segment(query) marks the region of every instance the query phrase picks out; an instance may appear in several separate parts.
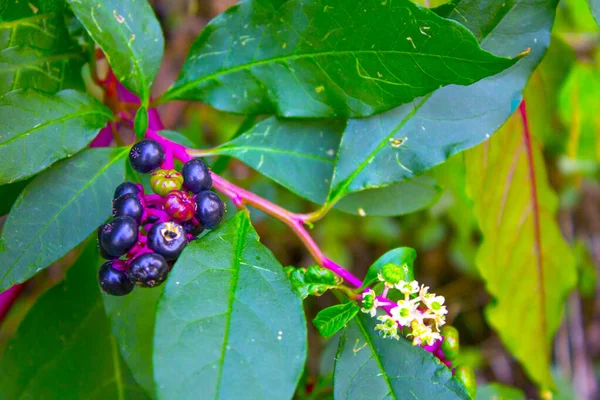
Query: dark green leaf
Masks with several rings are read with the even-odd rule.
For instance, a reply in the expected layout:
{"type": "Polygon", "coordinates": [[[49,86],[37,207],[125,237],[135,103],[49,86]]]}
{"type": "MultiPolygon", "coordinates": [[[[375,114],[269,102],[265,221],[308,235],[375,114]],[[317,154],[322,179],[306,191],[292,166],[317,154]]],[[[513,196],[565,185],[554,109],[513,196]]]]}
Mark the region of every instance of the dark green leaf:
{"type": "Polygon", "coordinates": [[[136,113],[134,121],[134,130],[138,139],[142,139],[145,135],[146,131],[148,128],[148,113],[146,107],[141,106],[136,113]]]}
{"type": "Polygon", "coordinates": [[[67,88],[83,88],[81,69],[86,60],[86,42],[81,40],[82,46],[78,42],[79,38],[71,36],[65,23],[64,1],[41,0],[37,1],[12,1],[0,7],[0,94],[22,88],[34,88],[48,92],[54,92],[67,88]]]}
{"type": "Polygon", "coordinates": [[[78,261],[67,274],[67,279],[40,297],[19,327],[18,332],[9,343],[0,361],[0,385],[3,399],[43,399],[47,400],[106,399],[147,399],[142,389],[137,386],[121,357],[116,342],[110,332],[110,327],[103,308],[102,299],[97,281],[98,252],[93,239],[78,261]]]}
{"type": "Polygon", "coordinates": [[[233,156],[300,196],[316,203],[321,204],[325,201],[331,181],[335,156],[344,126],[342,121],[327,120],[321,121],[305,121],[283,120],[275,118],[269,118],[259,123],[247,132],[235,139],[215,149],[214,153],[233,156]]]}
{"type": "Polygon", "coordinates": [[[306,324],[300,298],[293,290],[280,265],[269,250],[262,245],[251,225],[247,212],[240,212],[215,230],[188,245],[174,267],[158,305],[154,350],[155,380],[160,383],[157,389],[160,399],[197,399],[201,392],[203,398],[220,399],[287,399],[291,397],[303,370],[306,353],[306,324]]]}
{"type": "Polygon", "coordinates": [[[341,335],[336,361],[334,376],[334,399],[428,399],[445,400],[470,399],[463,385],[453,377],[451,371],[430,353],[402,338],[395,340],[390,338],[384,339],[374,330],[375,320],[362,313],[351,321],[341,335]]]}
{"type": "Polygon", "coordinates": [[[153,366],[152,362],[154,333],[158,300],[163,291],[161,287],[150,290],[138,289],[126,296],[119,297],[104,295],[104,303],[107,314],[111,323],[112,331],[117,341],[121,353],[137,382],[149,393],[155,395],[155,386],[153,378],[153,366]]]}
{"type": "Polygon", "coordinates": [[[394,249],[387,252],[376,260],[369,268],[366,274],[361,290],[363,290],[371,285],[378,280],[378,275],[382,267],[388,263],[392,263],[403,268],[404,272],[403,280],[407,282],[414,280],[414,274],[413,269],[417,254],[414,249],[407,247],[401,247],[394,249]]]}
{"type": "Polygon", "coordinates": [[[64,255],[83,240],[110,215],[112,198],[115,186],[125,178],[125,162],[129,149],[125,148],[114,149],[103,148],[86,150],[71,159],[63,161],[37,176],[26,188],[13,206],[4,226],[2,238],[3,250],[0,254],[0,291],[14,284],[22,282],[64,255]]]}
{"type": "Polygon", "coordinates": [[[158,133],[168,139],[180,144],[186,147],[193,148],[195,147],[195,144],[186,136],[181,133],[175,131],[167,130],[163,130],[158,133]]]}
{"type": "Polygon", "coordinates": [[[526,396],[522,390],[509,386],[504,385],[497,383],[491,383],[484,385],[477,388],[477,400],[525,400],[526,396]]]}
{"type": "Polygon", "coordinates": [[[347,303],[335,305],[322,310],[318,313],[313,321],[313,323],[323,337],[329,337],[345,327],[347,323],[355,317],[359,311],[359,307],[355,302],[351,301],[347,303]]]}
{"type": "Polygon", "coordinates": [[[285,268],[284,269],[293,287],[299,294],[302,299],[304,299],[310,295],[317,296],[323,295],[327,290],[338,287],[342,283],[342,279],[329,270],[317,265],[314,265],[307,268],[298,268],[290,266],[285,268]]]}
{"type": "Polygon", "coordinates": [[[431,205],[439,199],[442,193],[442,189],[433,177],[429,176],[420,176],[414,179],[378,189],[368,190],[350,193],[341,199],[334,207],[348,213],[365,216],[393,216],[411,213],[431,205]]]}
{"type": "Polygon", "coordinates": [[[46,168],[56,161],[73,155],[86,146],[112,117],[110,111],[93,98],[85,94],[68,89],[55,94],[46,94],[32,90],[22,90],[8,93],[0,99],[0,128],[2,132],[0,136],[0,185],[26,178],[46,168]]]}
{"type": "Polygon", "coordinates": [[[350,2],[343,0],[314,1],[292,0],[246,0],[237,4],[212,21],[194,43],[176,83],[165,95],[165,100],[179,99],[200,100],[226,111],[302,117],[367,116],[413,100],[442,86],[452,84],[469,85],[485,77],[497,74],[514,64],[515,60],[496,57],[480,49],[476,40],[462,25],[439,17],[434,13],[407,0],[350,2]]]}
{"type": "Polygon", "coordinates": [[[161,27],[151,7],[146,0],[68,0],[74,13],[83,24],[91,36],[103,50],[116,76],[127,88],[140,97],[144,105],[148,105],[150,94],[150,88],[160,66],[164,49],[164,40],[161,27]]]}
{"type": "Polygon", "coordinates": [[[487,139],[500,127],[519,104],[522,92],[532,71],[540,61],[550,41],[550,31],[555,13],[556,1],[542,2],[531,0],[507,3],[490,0],[478,1],[464,0],[458,4],[451,17],[466,25],[480,40],[483,48],[501,55],[514,56],[529,47],[532,52],[510,69],[496,76],[485,79],[467,87],[454,86],[441,89],[415,102],[369,118],[349,121],[340,146],[329,201],[335,202],[348,193],[385,186],[412,179],[444,161],[453,154],[469,148],[487,139]]]}
{"type": "Polygon", "coordinates": [[[11,208],[15,201],[30,181],[31,180],[24,180],[12,184],[4,185],[0,186],[0,216],[8,214],[11,208]]]}

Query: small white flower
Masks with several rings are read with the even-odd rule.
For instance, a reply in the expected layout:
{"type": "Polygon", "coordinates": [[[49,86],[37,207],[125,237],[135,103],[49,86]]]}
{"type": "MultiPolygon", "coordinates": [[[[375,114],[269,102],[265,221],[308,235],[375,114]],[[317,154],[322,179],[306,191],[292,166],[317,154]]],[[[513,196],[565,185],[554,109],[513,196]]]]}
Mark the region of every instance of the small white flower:
{"type": "Polygon", "coordinates": [[[419,299],[422,301],[424,301],[422,300],[430,294],[428,292],[429,288],[430,287],[423,285],[422,284],[419,293],[419,299]]]}
{"type": "Polygon", "coordinates": [[[398,333],[398,326],[396,322],[388,315],[384,315],[376,318],[383,323],[376,325],[375,329],[380,331],[384,338],[389,337],[396,339],[399,339],[398,333]]]}
{"type": "Polygon", "coordinates": [[[413,337],[413,345],[420,345],[425,344],[432,345],[436,340],[441,340],[441,336],[439,332],[435,331],[429,326],[417,321],[413,321],[411,325],[412,331],[407,335],[413,337]]]}
{"type": "Polygon", "coordinates": [[[362,302],[362,306],[361,311],[364,313],[368,313],[372,317],[376,316],[377,308],[379,305],[375,292],[370,288],[363,296],[362,302]]]}
{"type": "Polygon", "coordinates": [[[418,281],[414,280],[411,282],[407,282],[402,280],[396,284],[396,288],[400,291],[406,296],[420,292],[419,291],[419,286],[418,281]]]}
{"type": "Polygon", "coordinates": [[[403,300],[397,302],[398,306],[391,309],[390,312],[393,319],[403,326],[410,326],[411,323],[417,316],[418,311],[416,302],[403,300]]]}

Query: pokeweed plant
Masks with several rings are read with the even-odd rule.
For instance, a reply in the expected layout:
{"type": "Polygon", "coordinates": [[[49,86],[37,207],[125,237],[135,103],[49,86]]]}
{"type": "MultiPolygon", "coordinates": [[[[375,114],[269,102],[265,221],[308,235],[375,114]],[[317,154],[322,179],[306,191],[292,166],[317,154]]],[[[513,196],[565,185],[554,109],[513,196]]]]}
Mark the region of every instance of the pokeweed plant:
{"type": "MultiPolygon", "coordinates": [[[[452,362],[459,351],[458,330],[446,324],[446,300],[415,280],[415,251],[404,246],[390,251],[374,262],[364,277],[358,277],[326,256],[308,231],[333,208],[365,217],[399,215],[426,207],[439,198],[439,185],[426,172],[449,157],[489,138],[519,106],[529,76],[548,47],[556,1],[525,1],[501,4],[492,0],[455,0],[432,10],[406,1],[243,0],[212,20],[195,40],[175,84],[155,99],[149,93],[163,57],[164,39],[159,22],[147,0],[5,2],[0,6],[1,82],[0,186],[10,207],[1,235],[0,290],[14,291],[40,271],[65,256],[77,259],[62,283],[41,296],[0,359],[0,389],[3,398],[149,398],[288,399],[300,395],[308,345],[302,299],[333,291],[341,304],[321,310],[312,323],[325,338],[338,333],[333,395],[335,399],[393,398],[458,399],[475,398],[474,372],[452,362]],[[156,106],[175,100],[200,101],[227,112],[267,117],[243,128],[233,140],[210,149],[196,149],[179,133],[165,130],[156,106]],[[229,181],[207,167],[212,156],[232,156],[317,206],[309,213],[295,213],[229,181]],[[248,205],[284,222],[306,247],[316,264],[308,268],[283,267],[259,240],[251,221],[248,205]],[[94,352],[93,361],[78,361],[80,352],[94,352]],[[111,68],[100,78],[97,65],[106,61],[111,68]]],[[[523,350],[510,341],[508,345],[541,388],[552,389],[552,378],[522,356],[523,350]]],[[[545,332],[538,350],[546,352],[559,320],[544,317],[545,332]]],[[[569,275],[552,295],[561,300],[572,285],[569,275]]],[[[561,303],[554,301],[541,313],[559,314],[561,303]]]]}

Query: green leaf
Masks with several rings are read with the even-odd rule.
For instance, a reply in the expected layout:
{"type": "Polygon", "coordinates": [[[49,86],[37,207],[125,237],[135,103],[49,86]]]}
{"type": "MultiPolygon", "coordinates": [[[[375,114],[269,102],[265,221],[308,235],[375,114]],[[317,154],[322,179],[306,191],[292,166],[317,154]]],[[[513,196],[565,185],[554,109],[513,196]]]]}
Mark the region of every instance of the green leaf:
{"type": "Polygon", "coordinates": [[[600,26],[600,0],[588,0],[588,3],[595,20],[600,26]]]}
{"type": "Polygon", "coordinates": [[[86,146],[112,117],[111,112],[96,100],[88,95],[68,89],[55,94],[46,94],[32,90],[21,90],[7,94],[0,98],[0,128],[3,132],[0,136],[0,185],[27,178],[48,167],[56,161],[73,155],[86,146]]]}
{"type": "Polygon", "coordinates": [[[366,216],[393,216],[411,213],[429,206],[435,203],[439,199],[442,194],[442,189],[433,177],[429,176],[419,176],[417,178],[382,188],[362,191],[350,193],[342,198],[334,207],[340,210],[352,214],[366,216]]]}
{"type": "Polygon", "coordinates": [[[48,92],[54,92],[67,88],[84,88],[81,69],[86,60],[86,51],[91,50],[83,40],[78,44],[78,38],[71,36],[65,23],[64,2],[48,0],[14,1],[3,5],[0,11],[0,94],[22,88],[34,88],[48,92]]]}
{"type": "Polygon", "coordinates": [[[505,56],[514,56],[529,47],[532,52],[513,67],[496,76],[485,79],[467,87],[454,86],[440,89],[428,96],[416,100],[412,103],[369,118],[349,121],[342,139],[336,163],[332,189],[328,197],[328,202],[335,202],[348,193],[387,186],[412,179],[444,161],[452,155],[469,148],[485,140],[495,132],[518,106],[522,92],[532,71],[541,60],[550,41],[550,31],[555,13],[556,1],[542,2],[533,0],[505,3],[489,0],[479,2],[461,1],[452,13],[452,18],[465,25],[476,35],[484,49],[505,56]]]}
{"type": "Polygon", "coordinates": [[[347,303],[331,306],[320,311],[313,320],[313,323],[323,337],[329,337],[345,327],[347,323],[355,317],[359,311],[359,307],[355,302],[351,301],[347,303]]]}
{"type": "Polygon", "coordinates": [[[235,139],[215,149],[214,154],[229,155],[236,158],[300,196],[316,203],[321,204],[325,201],[331,181],[335,156],[344,126],[343,121],[327,120],[301,121],[269,118],[257,124],[248,131],[235,139]]]}
{"type": "Polygon", "coordinates": [[[29,184],[30,180],[24,180],[12,184],[4,185],[0,186],[0,216],[8,214],[12,206],[21,193],[25,188],[29,184]]]}
{"type": "Polygon", "coordinates": [[[63,256],[92,233],[95,229],[110,216],[112,198],[115,186],[125,178],[125,162],[130,148],[101,148],[86,150],[74,157],[57,164],[48,170],[38,175],[25,189],[14,205],[5,223],[2,238],[3,250],[0,254],[0,291],[14,284],[22,282],[63,256]]]}
{"type": "Polygon", "coordinates": [[[148,105],[150,94],[150,88],[155,78],[161,63],[164,49],[164,40],[160,24],[147,0],[105,0],[100,2],[96,0],[68,0],[74,13],[84,26],[90,35],[103,50],[117,78],[131,91],[140,97],[143,105],[148,105]]]}
{"type": "Polygon", "coordinates": [[[378,275],[384,265],[392,263],[403,268],[404,274],[403,280],[409,282],[414,280],[414,261],[416,260],[417,254],[413,248],[405,247],[400,247],[389,251],[380,257],[371,265],[367,271],[363,284],[359,290],[363,290],[378,281],[378,275]]]}
{"type": "Polygon", "coordinates": [[[194,148],[197,146],[191,141],[192,140],[183,134],[175,131],[167,130],[161,130],[163,131],[159,131],[159,134],[170,140],[189,148],[194,148]]]}
{"type": "MultiPolygon", "coordinates": [[[[485,77],[497,74],[515,63],[515,59],[499,58],[481,50],[475,38],[461,25],[438,16],[434,13],[407,0],[348,2],[344,0],[313,1],[293,0],[245,0],[232,7],[211,22],[193,44],[178,80],[166,94],[163,101],[176,99],[199,100],[225,111],[252,114],[273,114],[289,117],[329,117],[336,116],[361,117],[384,111],[450,84],[469,85],[485,77]]],[[[519,52],[525,51],[528,46],[523,46],[519,52]]]]}
{"type": "Polygon", "coordinates": [[[155,395],[155,385],[153,377],[153,333],[155,329],[157,302],[163,291],[162,287],[151,290],[138,289],[126,296],[119,297],[115,296],[103,295],[105,309],[111,324],[112,332],[115,337],[122,355],[136,380],[148,393],[155,395]]]}
{"type": "Polygon", "coordinates": [[[91,240],[86,249],[74,266],[69,270],[66,280],[43,295],[36,302],[8,345],[0,361],[0,384],[3,399],[45,399],[49,400],[92,399],[147,399],[145,393],[136,384],[121,357],[115,340],[111,335],[108,321],[104,313],[101,296],[97,281],[97,271],[98,255],[95,241],[91,240]]]}
{"type": "Polygon", "coordinates": [[[559,201],[548,183],[542,154],[537,145],[531,143],[523,129],[521,121],[516,114],[491,140],[466,153],[467,185],[474,203],[474,211],[484,238],[476,258],[477,267],[494,301],[486,308],[486,318],[509,350],[521,363],[530,377],[543,389],[554,386],[550,372],[552,339],[560,323],[565,299],[576,283],[577,276],[575,262],[571,250],[562,237],[555,218],[559,201]],[[528,318],[514,318],[520,314],[528,318]]]}
{"type": "Polygon", "coordinates": [[[469,399],[466,389],[457,379],[453,378],[451,371],[430,353],[402,338],[397,340],[381,337],[374,329],[376,321],[362,313],[355,317],[341,333],[334,374],[334,399],[429,399],[444,400],[469,399]]]}
{"type": "Polygon", "coordinates": [[[146,107],[141,106],[136,113],[134,121],[134,131],[138,139],[142,139],[145,135],[146,131],[148,128],[148,113],[146,107]]]}
{"type": "Polygon", "coordinates": [[[482,386],[477,388],[477,400],[525,400],[526,397],[523,391],[517,388],[512,387],[493,382],[482,386]]]}
{"type": "Polygon", "coordinates": [[[199,240],[190,243],[183,252],[172,271],[158,306],[154,346],[154,361],[155,381],[165,384],[157,386],[158,397],[162,399],[197,399],[200,392],[204,398],[222,399],[286,399],[291,397],[302,372],[306,355],[306,324],[300,298],[293,290],[280,265],[269,250],[262,245],[251,225],[247,212],[240,212],[199,240]]]}

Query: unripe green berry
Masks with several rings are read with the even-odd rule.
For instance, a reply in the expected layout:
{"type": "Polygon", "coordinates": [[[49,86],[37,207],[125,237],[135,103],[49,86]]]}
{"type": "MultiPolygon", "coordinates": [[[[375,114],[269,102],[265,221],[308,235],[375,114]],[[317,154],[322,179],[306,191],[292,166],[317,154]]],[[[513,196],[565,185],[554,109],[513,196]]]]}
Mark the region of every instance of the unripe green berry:
{"type": "Polygon", "coordinates": [[[454,373],[455,377],[461,381],[462,381],[468,393],[472,399],[476,399],[476,389],[477,391],[476,378],[473,369],[467,366],[459,366],[455,368],[454,373]]]}
{"type": "Polygon", "coordinates": [[[178,172],[174,170],[164,170],[160,169],[152,173],[150,180],[152,190],[157,194],[164,197],[170,192],[174,190],[180,190],[183,184],[183,176],[178,172]]]}
{"type": "Polygon", "coordinates": [[[334,285],[338,283],[337,278],[335,274],[329,270],[320,267],[315,265],[308,268],[306,271],[305,279],[307,283],[320,283],[334,285]]]}
{"type": "Polygon", "coordinates": [[[381,268],[381,273],[383,277],[387,283],[396,284],[400,282],[404,276],[404,273],[401,267],[392,263],[388,263],[381,268]]]}
{"type": "Polygon", "coordinates": [[[363,308],[367,309],[371,309],[373,307],[375,300],[375,296],[373,295],[365,295],[364,297],[363,295],[362,304],[363,308]]]}
{"type": "Polygon", "coordinates": [[[459,344],[459,334],[458,330],[454,326],[447,325],[442,327],[440,331],[441,334],[444,338],[442,342],[441,347],[445,357],[449,360],[453,360],[459,352],[460,347],[459,344]]]}

